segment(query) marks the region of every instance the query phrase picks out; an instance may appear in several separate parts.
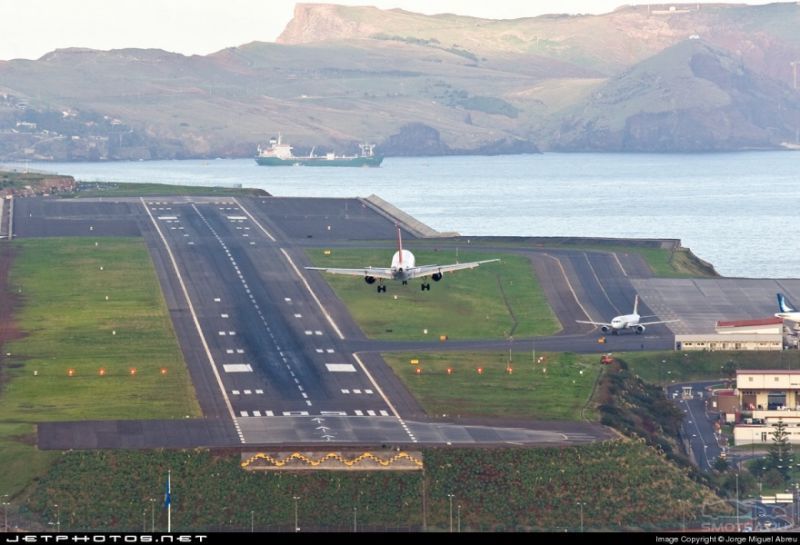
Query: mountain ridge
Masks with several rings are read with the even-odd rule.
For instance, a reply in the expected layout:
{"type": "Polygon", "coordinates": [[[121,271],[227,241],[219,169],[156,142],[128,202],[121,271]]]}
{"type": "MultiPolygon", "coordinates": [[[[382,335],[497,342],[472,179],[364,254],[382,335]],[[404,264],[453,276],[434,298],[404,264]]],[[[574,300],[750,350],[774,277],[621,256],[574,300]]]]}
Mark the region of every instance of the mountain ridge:
{"type": "Polygon", "coordinates": [[[656,6],[625,6],[605,15],[554,15],[498,21],[448,14],[430,16],[399,10],[301,3],[277,43],[254,42],[204,55],[186,56],[157,49],[128,48],[108,51],[64,47],[36,60],[0,61],[0,159],[91,160],[253,156],[256,147],[278,131],[302,153],[315,146],[318,152],[354,153],[359,142],[374,142],[385,155],[477,153],[528,153],[540,150],[583,151],[695,151],[780,148],[795,139],[800,124],[790,62],[800,58],[800,7],[795,3],[752,6],[724,4],[656,6]]]}

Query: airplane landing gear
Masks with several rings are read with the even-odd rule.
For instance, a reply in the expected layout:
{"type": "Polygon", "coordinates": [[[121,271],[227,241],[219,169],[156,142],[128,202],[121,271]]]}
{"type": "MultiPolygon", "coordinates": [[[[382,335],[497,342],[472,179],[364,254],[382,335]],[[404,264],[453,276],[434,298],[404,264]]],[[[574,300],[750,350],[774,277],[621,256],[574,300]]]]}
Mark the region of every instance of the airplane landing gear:
{"type": "Polygon", "coordinates": [[[377,286],[377,292],[379,293],[386,292],[386,286],[382,284],[377,286]]]}
{"type": "Polygon", "coordinates": [[[430,291],[430,283],[422,283],[421,286],[421,291],[430,291]]]}

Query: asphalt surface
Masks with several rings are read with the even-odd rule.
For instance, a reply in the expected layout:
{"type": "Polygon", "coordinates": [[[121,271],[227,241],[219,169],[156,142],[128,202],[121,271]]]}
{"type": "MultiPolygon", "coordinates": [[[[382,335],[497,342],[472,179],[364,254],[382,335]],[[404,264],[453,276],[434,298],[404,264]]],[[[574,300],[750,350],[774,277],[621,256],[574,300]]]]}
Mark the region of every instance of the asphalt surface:
{"type": "MultiPolygon", "coordinates": [[[[66,200],[46,199],[19,199],[15,206],[14,232],[20,237],[85,235],[96,236],[141,235],[147,243],[205,418],[194,421],[121,423],[91,422],[41,425],[39,442],[42,448],[140,447],[305,444],[323,443],[526,444],[579,443],[608,437],[608,430],[599,425],[575,423],[515,423],[504,428],[485,423],[433,422],[381,358],[380,352],[403,350],[415,351],[501,349],[520,347],[551,351],[594,352],[672,348],[672,333],[665,325],[648,328],[644,335],[626,334],[607,336],[607,344],[598,344],[598,330],[574,322],[579,319],[605,320],[631,311],[638,284],[653,281],[646,263],[636,254],[526,248],[513,250],[528,257],[563,328],[556,336],[531,339],[424,342],[373,341],[366,338],[320,274],[304,271],[304,247],[325,244],[362,247],[384,238],[388,257],[394,244],[395,223],[357,199],[253,198],[183,198],[66,200]]],[[[641,315],[655,314],[644,301],[639,303],[641,315]]],[[[443,239],[440,247],[463,244],[463,240],[443,239]]],[[[413,250],[412,234],[403,235],[413,250]]],[[[491,252],[491,243],[480,248],[491,252]]],[[[496,251],[510,251],[505,244],[496,251]]]]}
{"type": "Polygon", "coordinates": [[[721,320],[739,320],[772,317],[778,310],[775,293],[783,292],[791,302],[800,304],[800,280],[792,279],[756,279],[734,278],[676,279],[650,278],[633,280],[633,285],[650,307],[666,319],[677,317],[682,321],[669,325],[677,334],[688,334],[713,333],[716,321],[721,320]]]}

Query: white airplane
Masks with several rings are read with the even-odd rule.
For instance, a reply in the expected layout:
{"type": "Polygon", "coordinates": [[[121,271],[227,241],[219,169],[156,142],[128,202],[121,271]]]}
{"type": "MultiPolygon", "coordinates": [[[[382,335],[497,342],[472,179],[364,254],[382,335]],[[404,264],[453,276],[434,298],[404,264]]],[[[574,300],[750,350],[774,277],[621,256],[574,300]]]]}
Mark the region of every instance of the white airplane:
{"type": "Polygon", "coordinates": [[[800,312],[791,306],[782,293],[777,293],[778,306],[781,312],[774,314],[775,317],[779,317],[788,320],[800,323],[800,312]]]}
{"type": "MultiPolygon", "coordinates": [[[[389,268],[372,267],[356,268],[341,268],[307,267],[304,269],[322,271],[328,273],[363,277],[367,284],[374,284],[376,280],[380,283],[377,287],[378,293],[385,292],[387,287],[382,283],[384,279],[401,281],[405,285],[410,279],[431,277],[435,282],[442,280],[444,273],[465,269],[475,268],[482,264],[500,261],[496,259],[445,265],[416,265],[413,253],[403,248],[400,228],[398,228],[398,249],[394,254],[389,268]]],[[[430,283],[422,282],[421,291],[430,290],[430,283]]]]}
{"type": "MultiPolygon", "coordinates": [[[[680,320],[655,321],[649,322],[641,322],[642,317],[638,314],[638,294],[636,294],[633,312],[630,314],[617,316],[612,319],[610,323],[587,321],[581,321],[577,320],[577,323],[587,324],[599,326],[602,332],[606,333],[610,332],[614,335],[618,334],[620,330],[630,329],[634,329],[636,334],[642,334],[645,330],[647,325],[651,325],[675,322],[680,320]]],[[[646,316],[643,318],[649,318],[655,316],[646,316]]]]}

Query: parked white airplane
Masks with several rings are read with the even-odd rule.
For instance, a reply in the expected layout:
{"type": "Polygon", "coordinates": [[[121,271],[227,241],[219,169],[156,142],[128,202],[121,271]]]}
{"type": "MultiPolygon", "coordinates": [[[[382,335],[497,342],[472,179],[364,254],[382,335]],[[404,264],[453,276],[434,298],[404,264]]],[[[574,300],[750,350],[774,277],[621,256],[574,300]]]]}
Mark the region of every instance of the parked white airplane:
{"type": "MultiPolygon", "coordinates": [[[[647,325],[651,325],[675,322],[679,320],[656,321],[650,322],[641,322],[642,317],[638,313],[638,293],[635,297],[633,312],[630,314],[617,316],[612,319],[610,323],[587,321],[576,321],[579,323],[600,326],[602,332],[606,333],[610,332],[615,336],[620,330],[629,329],[634,329],[636,334],[640,334],[644,332],[647,325]]],[[[653,316],[646,316],[643,318],[648,318],[653,316]]]]}
{"type": "Polygon", "coordinates": [[[774,316],[782,318],[788,320],[800,323],[800,312],[791,306],[782,293],[777,293],[777,297],[779,308],[781,312],[775,314],[774,316]]]}
{"type": "MultiPolygon", "coordinates": [[[[394,254],[389,268],[370,267],[358,268],[340,268],[306,267],[304,269],[321,271],[329,273],[356,276],[362,276],[367,284],[373,284],[378,281],[377,292],[386,292],[386,287],[383,283],[383,279],[398,280],[405,284],[411,279],[431,277],[435,282],[441,281],[444,273],[465,269],[475,268],[482,264],[500,261],[499,259],[493,259],[474,262],[459,263],[446,265],[428,265],[416,266],[414,253],[402,248],[401,228],[397,228],[398,249],[394,254]]],[[[430,290],[430,283],[422,282],[421,291],[430,290]]]]}

